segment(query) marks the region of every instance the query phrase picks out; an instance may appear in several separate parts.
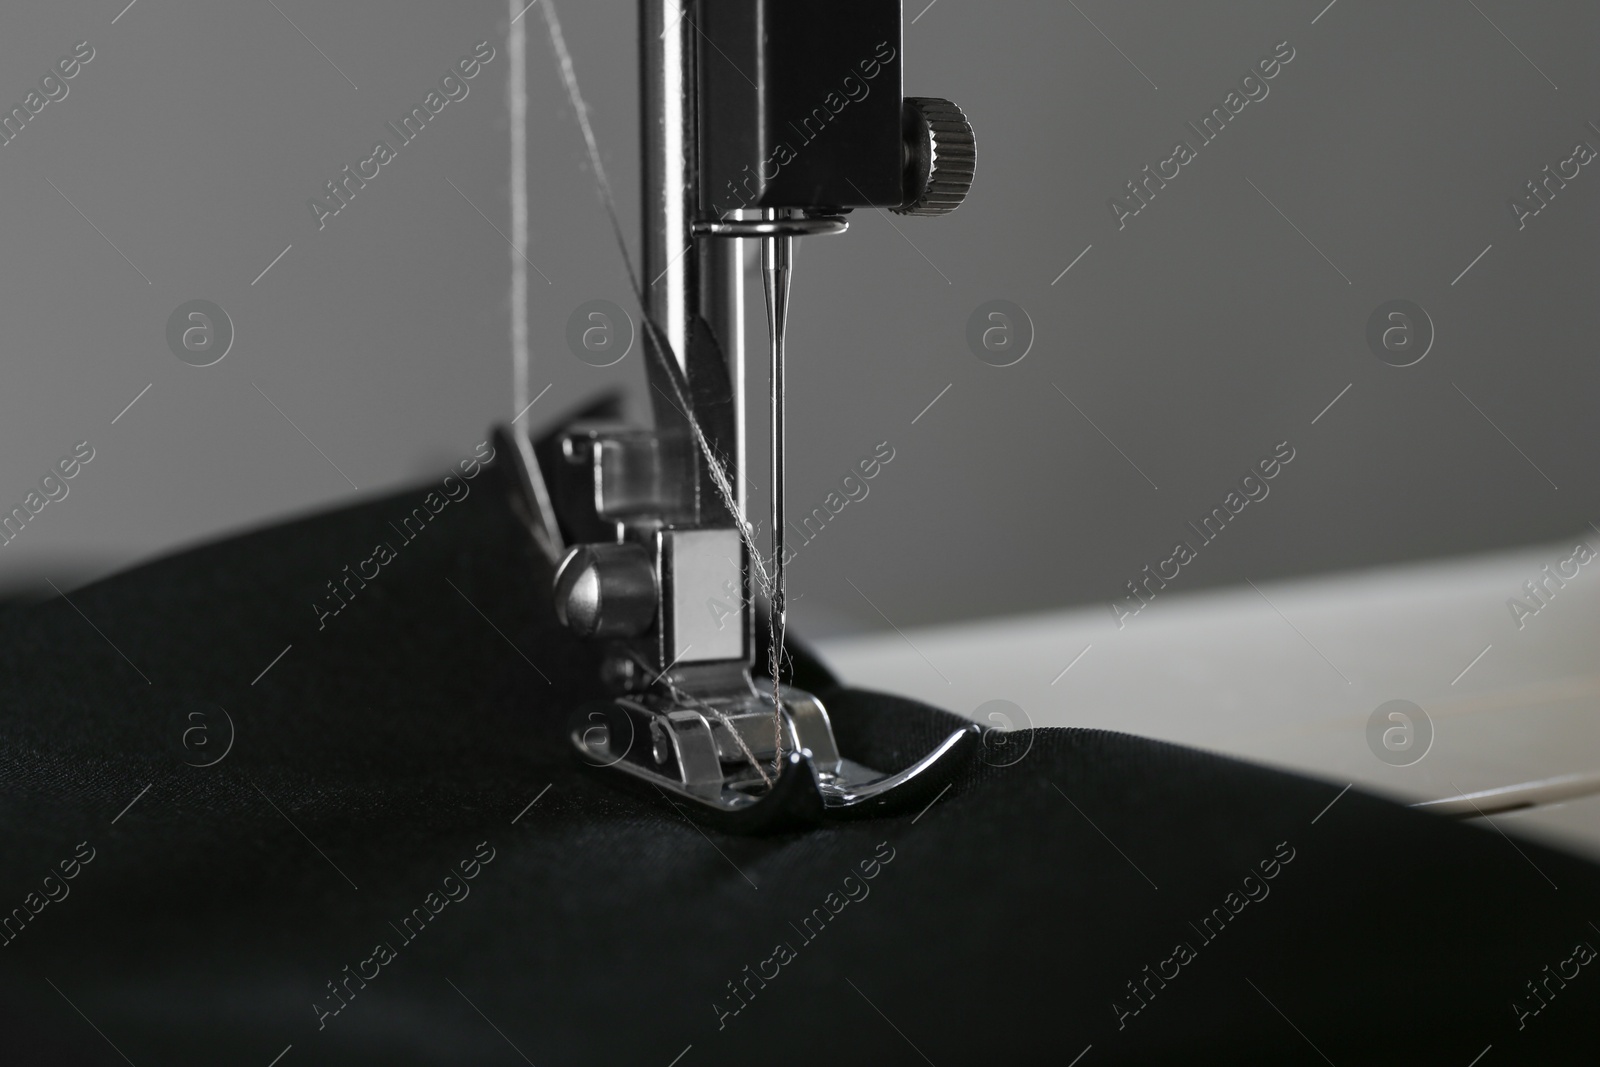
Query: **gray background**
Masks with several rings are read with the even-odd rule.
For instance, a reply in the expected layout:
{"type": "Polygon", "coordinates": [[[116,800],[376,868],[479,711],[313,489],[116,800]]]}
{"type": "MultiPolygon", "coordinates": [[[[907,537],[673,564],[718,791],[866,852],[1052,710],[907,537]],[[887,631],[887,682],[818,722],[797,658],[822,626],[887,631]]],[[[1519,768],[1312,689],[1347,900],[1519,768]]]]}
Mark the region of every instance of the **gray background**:
{"type": "MultiPolygon", "coordinates": [[[[1591,165],[1519,233],[1506,201],[1600,123],[1600,8],[1567,1],[1113,3],[940,0],[928,10],[907,8],[907,92],[958,101],[979,130],[979,177],[969,204],[943,221],[858,214],[849,235],[807,241],[798,253],[791,345],[791,510],[808,511],[882,440],[897,457],[795,562],[796,621],[817,634],[999,614],[1114,597],[1283,439],[1298,458],[1173,585],[1180,589],[1485,549],[1575,533],[1597,516],[1593,410],[1598,167],[1591,165]],[[1285,39],[1297,56],[1200,157],[1120,232],[1105,203],[1285,39]],[[1394,297],[1420,302],[1437,325],[1437,343],[1423,362],[1400,370],[1377,361],[1363,340],[1369,313],[1394,297]],[[964,338],[972,309],[995,297],[1026,307],[1038,337],[1022,363],[999,369],[976,360],[964,338]]],[[[209,4],[190,0],[34,3],[0,15],[0,99],[8,108],[82,38],[98,55],[0,156],[4,388],[0,388],[0,505],[13,506],[81,439],[97,457],[0,557],[0,586],[72,585],[187,544],[414,483],[444,468],[512,414],[509,327],[510,250],[493,226],[509,233],[506,6],[492,1],[209,4]],[[320,233],[304,201],[371,147],[477,41],[499,52],[472,86],[320,233]],[[238,338],[223,362],[194,369],[166,349],[166,316],[194,297],[228,309],[238,338]]],[[[531,274],[531,392],[551,387],[523,422],[539,430],[602,387],[625,386],[645,412],[639,353],[608,369],[589,368],[566,351],[567,315],[590,298],[633,304],[537,8],[527,13],[532,260],[550,280],[531,274]]],[[[635,50],[632,0],[566,0],[559,8],[631,241],[637,228],[635,50]]]]}

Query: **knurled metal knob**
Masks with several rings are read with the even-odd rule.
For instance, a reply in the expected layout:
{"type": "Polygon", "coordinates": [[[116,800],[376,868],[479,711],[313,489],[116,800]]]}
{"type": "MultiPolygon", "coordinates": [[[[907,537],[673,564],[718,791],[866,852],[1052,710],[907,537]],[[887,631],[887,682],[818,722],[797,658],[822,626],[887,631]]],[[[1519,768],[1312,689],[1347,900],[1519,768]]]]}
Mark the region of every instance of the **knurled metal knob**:
{"type": "Polygon", "coordinates": [[[949,214],[962,204],[972,185],[975,169],[975,134],[963,111],[952,102],[937,98],[909,97],[904,100],[903,123],[905,147],[905,200],[894,212],[905,215],[934,216],[949,214]]]}

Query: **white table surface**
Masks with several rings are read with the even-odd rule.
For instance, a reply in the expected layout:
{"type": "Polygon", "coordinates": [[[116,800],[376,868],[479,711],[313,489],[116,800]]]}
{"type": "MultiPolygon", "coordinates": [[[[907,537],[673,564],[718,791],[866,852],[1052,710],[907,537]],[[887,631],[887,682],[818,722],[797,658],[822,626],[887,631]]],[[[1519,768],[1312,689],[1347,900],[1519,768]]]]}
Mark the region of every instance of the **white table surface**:
{"type": "MultiPolygon", "coordinates": [[[[969,716],[989,700],[1008,700],[1020,707],[1034,726],[1098,727],[1169,740],[1299,771],[1412,802],[1600,768],[1600,558],[1588,564],[1520,628],[1506,601],[1573,552],[1576,539],[1488,555],[1191,594],[1165,592],[1120,630],[1107,605],[818,642],[824,660],[852,685],[903,694],[969,716]],[[1367,721],[1380,703],[1408,699],[1425,710],[1435,729],[1432,748],[1412,766],[1394,767],[1376,757],[1367,742],[1367,721]]],[[[1494,816],[1495,824],[1600,859],[1600,795],[1494,816]]]]}

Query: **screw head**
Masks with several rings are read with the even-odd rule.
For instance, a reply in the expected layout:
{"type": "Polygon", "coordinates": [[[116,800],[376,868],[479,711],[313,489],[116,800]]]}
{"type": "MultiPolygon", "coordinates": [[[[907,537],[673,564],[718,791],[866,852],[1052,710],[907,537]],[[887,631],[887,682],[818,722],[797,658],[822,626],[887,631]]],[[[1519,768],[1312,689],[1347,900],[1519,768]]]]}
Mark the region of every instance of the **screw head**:
{"type": "Polygon", "coordinates": [[[574,546],[555,574],[555,610],[559,621],[580,638],[610,638],[635,636],[645,631],[653,623],[659,598],[654,567],[649,551],[637,544],[593,544],[574,546]]]}
{"type": "Polygon", "coordinates": [[[600,670],[601,682],[608,692],[618,695],[624,695],[634,692],[643,687],[644,677],[638,663],[624,652],[614,652],[603,660],[600,670]]]}

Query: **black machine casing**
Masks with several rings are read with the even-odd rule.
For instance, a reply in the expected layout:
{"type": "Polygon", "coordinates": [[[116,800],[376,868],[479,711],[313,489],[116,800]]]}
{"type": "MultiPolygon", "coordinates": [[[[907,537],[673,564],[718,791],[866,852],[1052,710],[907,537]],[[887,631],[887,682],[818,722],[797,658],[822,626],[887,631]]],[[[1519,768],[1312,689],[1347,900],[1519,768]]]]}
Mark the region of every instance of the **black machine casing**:
{"type": "Polygon", "coordinates": [[[902,5],[896,0],[701,0],[696,64],[701,108],[698,125],[702,217],[721,217],[736,209],[897,207],[904,197],[902,5]]]}

